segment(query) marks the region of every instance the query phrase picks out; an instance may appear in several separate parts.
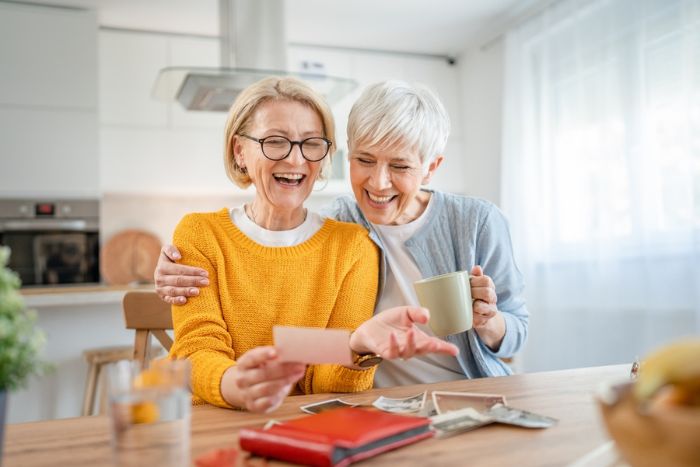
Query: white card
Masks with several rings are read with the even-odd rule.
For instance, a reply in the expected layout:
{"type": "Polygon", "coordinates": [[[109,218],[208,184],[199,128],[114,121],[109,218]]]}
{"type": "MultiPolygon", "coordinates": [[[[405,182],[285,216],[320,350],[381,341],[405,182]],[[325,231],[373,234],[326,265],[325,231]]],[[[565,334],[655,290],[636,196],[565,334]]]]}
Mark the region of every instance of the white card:
{"type": "Polygon", "coordinates": [[[278,349],[280,361],[300,362],[309,364],[332,363],[351,366],[353,361],[349,345],[350,331],[341,329],[311,328],[280,326],[273,326],[273,333],[274,345],[278,349]]]}

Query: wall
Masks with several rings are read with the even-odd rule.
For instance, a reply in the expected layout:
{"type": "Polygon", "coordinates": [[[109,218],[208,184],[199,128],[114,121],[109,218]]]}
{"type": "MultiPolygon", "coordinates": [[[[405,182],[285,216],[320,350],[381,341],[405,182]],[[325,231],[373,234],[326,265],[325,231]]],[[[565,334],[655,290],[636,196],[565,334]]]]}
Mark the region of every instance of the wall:
{"type": "Polygon", "coordinates": [[[464,166],[462,186],[465,193],[487,199],[497,204],[500,204],[501,176],[501,151],[503,63],[503,45],[501,41],[495,41],[487,48],[470,48],[458,57],[459,73],[459,85],[461,93],[461,109],[462,125],[460,129],[453,130],[453,134],[461,130],[464,143],[464,151],[460,156],[464,158],[464,166]]]}

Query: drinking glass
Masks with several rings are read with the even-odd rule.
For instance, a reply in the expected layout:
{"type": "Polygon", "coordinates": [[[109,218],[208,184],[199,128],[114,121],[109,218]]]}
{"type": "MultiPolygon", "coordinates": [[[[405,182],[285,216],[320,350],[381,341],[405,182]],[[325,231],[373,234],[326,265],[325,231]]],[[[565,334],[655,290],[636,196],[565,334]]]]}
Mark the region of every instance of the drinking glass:
{"type": "Polygon", "coordinates": [[[113,464],[122,467],[164,465],[177,466],[190,466],[190,430],[191,398],[189,388],[190,366],[188,360],[161,360],[153,362],[148,368],[142,368],[138,362],[123,360],[109,366],[107,371],[110,414],[112,429],[113,464]]]}

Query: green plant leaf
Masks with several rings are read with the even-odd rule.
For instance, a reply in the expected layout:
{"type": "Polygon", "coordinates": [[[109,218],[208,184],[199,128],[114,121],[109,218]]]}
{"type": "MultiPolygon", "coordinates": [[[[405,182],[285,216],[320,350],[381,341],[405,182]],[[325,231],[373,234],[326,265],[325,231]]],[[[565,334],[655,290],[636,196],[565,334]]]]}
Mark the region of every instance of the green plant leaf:
{"type": "Polygon", "coordinates": [[[7,268],[11,251],[6,247],[0,247],[0,390],[13,390],[25,385],[30,375],[35,374],[40,374],[49,369],[49,365],[42,361],[40,354],[45,344],[45,334],[36,327],[36,312],[27,310],[23,299],[19,292],[21,282],[17,274],[7,268]]]}

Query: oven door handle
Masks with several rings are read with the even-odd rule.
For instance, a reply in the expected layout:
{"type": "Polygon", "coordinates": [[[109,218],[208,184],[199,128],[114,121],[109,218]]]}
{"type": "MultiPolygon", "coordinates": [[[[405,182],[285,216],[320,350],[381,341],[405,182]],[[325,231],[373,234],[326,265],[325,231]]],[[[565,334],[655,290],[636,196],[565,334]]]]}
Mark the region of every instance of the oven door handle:
{"type": "Polygon", "coordinates": [[[87,222],[84,220],[66,220],[42,219],[40,220],[22,221],[24,220],[8,221],[0,224],[0,232],[5,231],[34,231],[55,230],[78,231],[85,231],[87,228],[87,222]]]}

